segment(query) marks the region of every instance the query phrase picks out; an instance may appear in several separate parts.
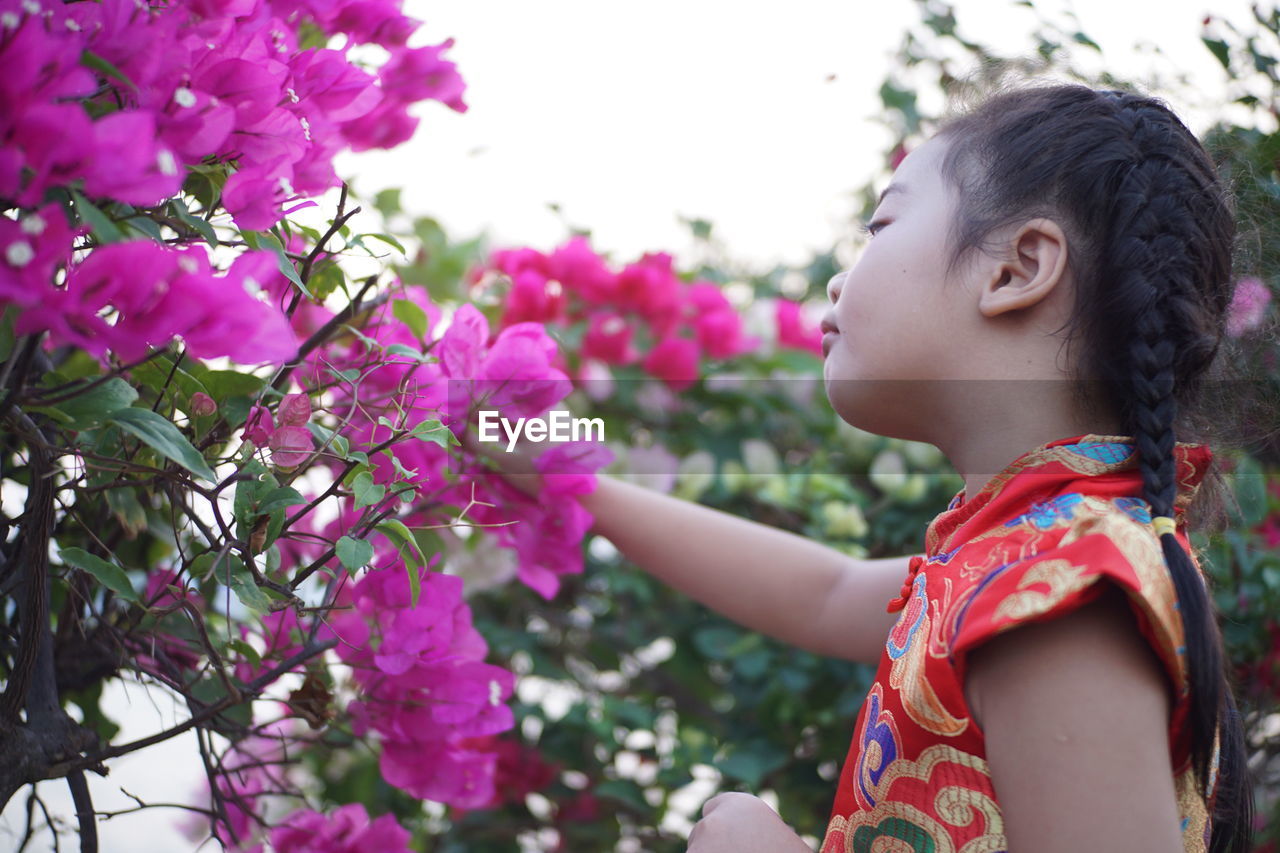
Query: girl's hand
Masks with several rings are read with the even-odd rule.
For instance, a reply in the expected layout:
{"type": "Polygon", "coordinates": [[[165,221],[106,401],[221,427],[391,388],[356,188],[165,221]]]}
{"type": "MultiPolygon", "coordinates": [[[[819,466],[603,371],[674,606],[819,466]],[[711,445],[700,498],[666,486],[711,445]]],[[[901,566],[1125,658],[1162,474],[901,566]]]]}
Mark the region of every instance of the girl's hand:
{"type": "Polygon", "coordinates": [[[757,797],[745,793],[727,792],[714,796],[704,804],[701,819],[694,827],[689,836],[688,853],[812,853],[811,848],[787,826],[773,809],[757,797]]]}
{"type": "Polygon", "coordinates": [[[544,483],[541,475],[534,463],[534,458],[540,454],[541,449],[527,442],[519,443],[510,453],[505,450],[505,440],[501,443],[481,442],[469,428],[462,436],[462,445],[469,452],[478,457],[488,459],[496,471],[508,483],[531,497],[537,498],[543,489],[544,483]]]}

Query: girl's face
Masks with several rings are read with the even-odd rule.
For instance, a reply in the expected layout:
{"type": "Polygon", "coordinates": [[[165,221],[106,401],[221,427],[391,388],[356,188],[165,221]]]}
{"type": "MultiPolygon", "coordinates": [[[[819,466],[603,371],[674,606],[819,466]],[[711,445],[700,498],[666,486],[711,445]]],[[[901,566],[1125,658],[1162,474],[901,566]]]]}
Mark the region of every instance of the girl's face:
{"type": "Polygon", "coordinates": [[[873,234],[854,267],[833,277],[827,289],[833,304],[823,321],[823,331],[839,330],[824,337],[824,382],[834,411],[854,426],[884,435],[922,440],[923,436],[913,424],[928,414],[927,405],[939,382],[967,376],[963,341],[975,310],[970,284],[963,276],[945,280],[949,228],[955,201],[953,188],[939,173],[939,163],[947,142],[936,136],[907,155],[897,168],[868,225],[873,234]]]}

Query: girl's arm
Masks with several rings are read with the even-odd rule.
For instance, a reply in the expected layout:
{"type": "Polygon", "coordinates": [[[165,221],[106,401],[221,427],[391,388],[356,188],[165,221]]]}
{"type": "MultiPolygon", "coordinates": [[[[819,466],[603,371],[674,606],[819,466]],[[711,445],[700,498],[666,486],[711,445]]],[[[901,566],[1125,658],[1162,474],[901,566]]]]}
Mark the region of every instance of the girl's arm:
{"type": "Polygon", "coordinates": [[[1010,853],[1065,853],[1082,850],[1145,853],[1178,853],[1183,850],[1167,731],[1171,689],[1163,668],[1135,625],[1123,592],[1112,587],[1099,599],[1061,617],[1007,631],[972,650],[963,690],[973,717],[983,731],[993,785],[1000,804],[1010,853]]]}
{"type": "Polygon", "coordinates": [[[898,615],[886,613],[885,604],[898,593],[907,574],[909,557],[870,560],[856,559],[804,537],[601,474],[595,492],[578,497],[583,507],[594,516],[594,529],[609,539],[626,557],[656,577],[743,626],[820,655],[877,664],[887,636],[898,615]]]}

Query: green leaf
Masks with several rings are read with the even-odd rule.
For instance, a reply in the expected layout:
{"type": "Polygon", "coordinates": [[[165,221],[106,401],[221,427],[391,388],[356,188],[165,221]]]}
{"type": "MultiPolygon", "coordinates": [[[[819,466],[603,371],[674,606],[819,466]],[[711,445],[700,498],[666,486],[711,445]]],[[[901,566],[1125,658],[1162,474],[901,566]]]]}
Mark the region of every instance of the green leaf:
{"type": "Polygon", "coordinates": [[[778,746],[767,741],[755,741],[736,749],[727,757],[716,763],[717,769],[727,776],[742,780],[749,788],[757,788],[767,774],[783,766],[788,760],[788,754],[778,746]]]}
{"type": "Polygon", "coordinates": [[[385,486],[381,484],[375,484],[370,473],[362,472],[356,476],[352,484],[355,497],[355,505],[357,509],[375,504],[382,500],[385,496],[385,486]]]}
{"type": "Polygon", "coordinates": [[[404,560],[411,591],[411,605],[416,607],[420,591],[420,580],[417,570],[418,566],[425,565],[426,561],[413,534],[405,524],[397,519],[387,519],[377,525],[374,529],[385,534],[399,549],[401,558],[403,558],[405,545],[411,547],[417,559],[417,564],[412,564],[410,560],[404,560]]]}
{"type": "Polygon", "coordinates": [[[127,382],[117,376],[109,380],[59,403],[57,408],[72,418],[73,428],[81,429],[96,425],[118,410],[129,408],[138,398],[138,391],[127,382]]]}
{"type": "Polygon", "coordinates": [[[135,91],[139,90],[137,85],[115,65],[103,57],[86,49],[81,52],[80,61],[81,66],[100,72],[106,76],[113,77],[123,82],[135,91]]]}
{"type": "Polygon", "coordinates": [[[257,232],[245,230],[241,232],[246,242],[251,244],[252,248],[260,248],[269,250],[276,254],[280,271],[305,295],[309,296],[310,294],[301,279],[294,264],[288,257],[283,246],[275,235],[269,232],[257,232]],[[249,238],[252,233],[254,239],[249,238]]]}
{"type": "Polygon", "coordinates": [[[374,200],[375,208],[381,212],[385,218],[401,210],[400,196],[401,192],[401,188],[390,188],[378,192],[374,200]]]}
{"type": "Polygon", "coordinates": [[[230,639],[227,644],[228,648],[241,654],[252,666],[257,667],[261,662],[261,657],[257,650],[243,640],[239,639],[230,639]]]}
{"type": "Polygon", "coordinates": [[[76,190],[70,190],[78,214],[82,220],[90,225],[97,240],[101,243],[111,243],[124,241],[125,237],[117,225],[102,211],[76,190]]]}
{"type": "MultiPolygon", "coordinates": [[[[166,355],[162,355],[130,369],[130,376],[138,383],[159,392],[163,389],[177,387],[188,400],[197,392],[208,392],[204,384],[191,373],[181,367],[175,369],[173,359],[166,355]]],[[[190,364],[195,364],[188,359],[185,360],[190,364]]]]}
{"type": "Polygon", "coordinates": [[[80,548],[70,547],[61,549],[60,556],[64,563],[87,572],[122,598],[134,602],[140,601],[124,569],[117,565],[107,561],[80,548]]]}
{"type": "Polygon", "coordinates": [[[220,243],[210,222],[200,217],[194,216],[189,210],[182,198],[176,197],[170,200],[170,206],[176,218],[200,234],[212,248],[217,248],[220,243]]]}
{"type": "Polygon", "coordinates": [[[457,445],[461,444],[457,436],[437,419],[429,419],[418,423],[408,434],[409,436],[433,442],[447,449],[450,444],[457,445]]]}
{"type": "Polygon", "coordinates": [[[401,254],[407,256],[407,253],[403,245],[396,239],[390,235],[378,233],[370,233],[362,236],[373,238],[392,246],[399,250],[401,254]]]}
{"type": "Polygon", "coordinates": [[[162,455],[211,483],[217,483],[216,475],[202,456],[171,421],[148,409],[134,407],[116,411],[108,419],[144,442],[162,455]]]}
{"type": "Polygon", "coordinates": [[[308,503],[306,499],[294,488],[286,486],[272,489],[262,497],[257,507],[257,513],[262,514],[267,514],[279,509],[289,506],[308,503]]]}
{"type": "Polygon", "coordinates": [[[371,561],[374,553],[372,544],[366,540],[345,535],[338,540],[336,547],[336,553],[343,565],[348,571],[353,572],[366,565],[371,561]]]}
{"type": "Polygon", "coordinates": [[[203,383],[207,389],[207,393],[216,401],[220,402],[229,397],[236,396],[251,396],[258,393],[264,385],[264,380],[260,377],[254,375],[232,370],[210,370],[202,378],[203,383]]]}
{"type": "Polygon", "coordinates": [[[1219,62],[1226,70],[1230,71],[1230,62],[1229,49],[1227,43],[1221,40],[1202,37],[1202,41],[1205,45],[1219,62]]]}
{"type": "Polygon", "coordinates": [[[393,315],[407,326],[419,340],[424,339],[428,331],[429,319],[423,308],[410,300],[402,299],[392,300],[392,309],[393,315]]]}
{"type": "Polygon", "coordinates": [[[1241,518],[1245,527],[1252,527],[1261,524],[1267,514],[1267,494],[1265,474],[1256,460],[1248,454],[1242,454],[1237,460],[1233,476],[1235,497],[1239,505],[1241,518]]]}
{"type": "Polygon", "coordinates": [[[270,612],[270,600],[247,572],[243,570],[243,564],[237,559],[233,559],[233,566],[241,566],[241,571],[232,571],[230,579],[230,587],[241,603],[250,609],[261,613],[270,612]]]}

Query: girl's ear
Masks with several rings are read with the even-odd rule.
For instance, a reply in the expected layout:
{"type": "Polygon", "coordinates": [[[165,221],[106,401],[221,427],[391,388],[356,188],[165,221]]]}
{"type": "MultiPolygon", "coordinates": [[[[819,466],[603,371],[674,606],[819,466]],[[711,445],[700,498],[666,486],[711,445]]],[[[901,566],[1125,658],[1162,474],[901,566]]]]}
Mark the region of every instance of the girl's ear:
{"type": "Polygon", "coordinates": [[[1004,258],[985,266],[980,284],[979,309],[987,318],[1033,306],[1049,296],[1066,274],[1068,253],[1066,236],[1062,228],[1050,218],[1036,218],[1021,225],[1006,244],[1004,258]]]}

